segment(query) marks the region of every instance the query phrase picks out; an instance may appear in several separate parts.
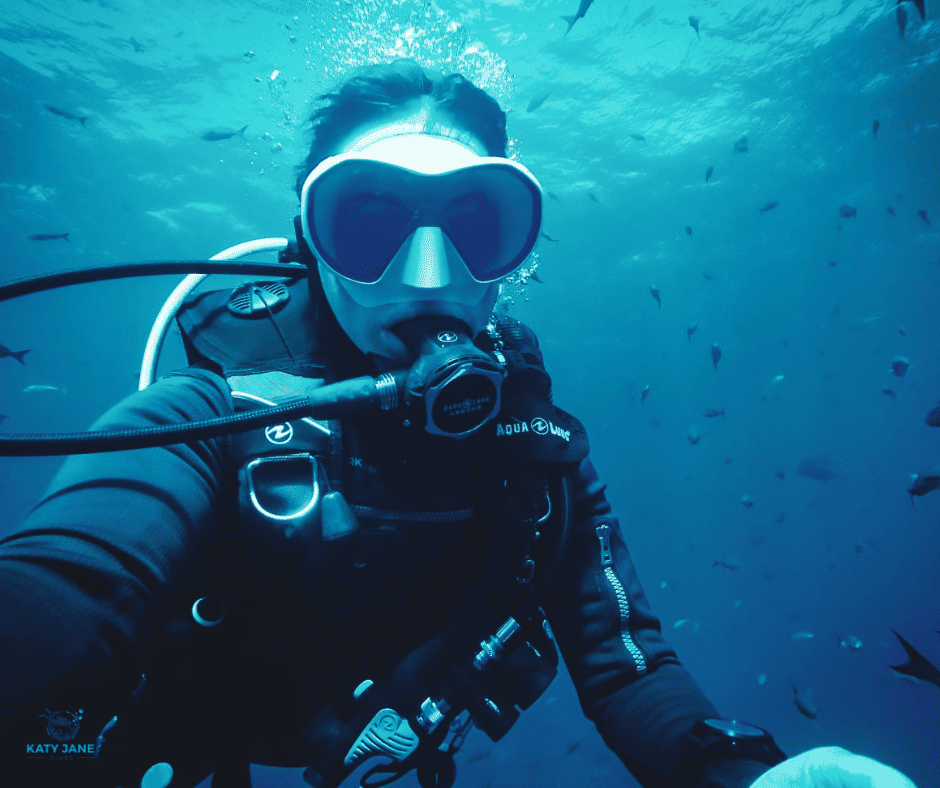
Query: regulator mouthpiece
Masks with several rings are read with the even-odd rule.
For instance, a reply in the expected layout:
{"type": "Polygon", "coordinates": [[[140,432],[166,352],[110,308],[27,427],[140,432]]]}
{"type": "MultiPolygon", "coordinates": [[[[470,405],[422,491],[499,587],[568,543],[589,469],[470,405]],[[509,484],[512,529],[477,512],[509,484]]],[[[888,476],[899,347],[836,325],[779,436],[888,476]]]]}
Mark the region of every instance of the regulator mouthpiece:
{"type": "Polygon", "coordinates": [[[437,315],[410,319],[396,328],[396,333],[418,359],[411,368],[406,381],[404,401],[410,420],[424,426],[429,433],[459,439],[469,436],[498,414],[500,407],[500,391],[506,372],[498,362],[473,344],[462,322],[437,315]]]}

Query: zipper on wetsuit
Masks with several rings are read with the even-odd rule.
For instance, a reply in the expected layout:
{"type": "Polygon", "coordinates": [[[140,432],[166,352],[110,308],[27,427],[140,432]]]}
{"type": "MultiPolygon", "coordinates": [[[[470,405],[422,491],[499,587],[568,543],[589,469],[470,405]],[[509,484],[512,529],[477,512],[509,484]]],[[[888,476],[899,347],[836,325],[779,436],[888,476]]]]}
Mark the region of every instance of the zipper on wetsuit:
{"type": "Polygon", "coordinates": [[[612,551],[610,545],[610,525],[603,523],[596,528],[596,533],[599,538],[601,563],[605,576],[615,595],[618,603],[621,626],[621,637],[624,645],[636,664],[638,672],[642,673],[646,671],[645,657],[635,643],[629,631],[629,601],[624,588],[613,567],[612,551]]]}

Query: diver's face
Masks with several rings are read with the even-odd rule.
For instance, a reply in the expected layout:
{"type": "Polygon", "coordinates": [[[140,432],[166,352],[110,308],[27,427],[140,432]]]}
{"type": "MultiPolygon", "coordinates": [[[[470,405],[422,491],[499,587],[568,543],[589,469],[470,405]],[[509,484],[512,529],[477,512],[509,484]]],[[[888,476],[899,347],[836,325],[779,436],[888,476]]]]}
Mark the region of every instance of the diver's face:
{"type": "MultiPolygon", "coordinates": [[[[395,326],[416,316],[437,315],[456,318],[465,324],[469,336],[474,336],[484,328],[492,312],[499,290],[499,282],[480,283],[473,279],[456,249],[439,227],[419,227],[409,236],[379,280],[371,284],[363,284],[339,275],[321,260],[318,265],[325,295],[342,329],[362,351],[373,356],[380,368],[388,369],[408,365],[415,359],[394,331],[395,326]]],[[[359,153],[398,165],[415,168],[417,159],[424,154],[454,158],[455,165],[487,154],[481,141],[460,129],[441,123],[434,124],[428,133],[428,110],[420,110],[397,121],[362,128],[356,131],[336,153],[359,153]]]]}

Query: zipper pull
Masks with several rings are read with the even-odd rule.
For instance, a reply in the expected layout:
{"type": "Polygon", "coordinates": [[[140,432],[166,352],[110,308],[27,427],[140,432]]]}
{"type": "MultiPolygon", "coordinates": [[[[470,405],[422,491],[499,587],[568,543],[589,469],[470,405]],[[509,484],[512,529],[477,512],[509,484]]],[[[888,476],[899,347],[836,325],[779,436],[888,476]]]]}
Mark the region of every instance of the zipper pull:
{"type": "Polygon", "coordinates": [[[601,557],[602,566],[606,567],[612,565],[612,556],[610,548],[610,527],[607,523],[597,526],[596,533],[600,541],[601,557]]]}

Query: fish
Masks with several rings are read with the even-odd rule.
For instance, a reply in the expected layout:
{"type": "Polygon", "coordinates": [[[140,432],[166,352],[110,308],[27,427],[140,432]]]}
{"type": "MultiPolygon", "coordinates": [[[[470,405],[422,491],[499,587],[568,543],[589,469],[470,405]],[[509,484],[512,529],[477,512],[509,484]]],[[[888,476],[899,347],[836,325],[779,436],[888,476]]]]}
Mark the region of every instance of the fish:
{"type": "Polygon", "coordinates": [[[0,414],[0,427],[8,417],[9,416],[5,415],[0,414]]]}
{"type": "Polygon", "coordinates": [[[907,24],[908,18],[907,10],[903,3],[903,0],[899,0],[896,11],[896,18],[899,30],[899,35],[903,38],[907,24]]]}
{"type": "Polygon", "coordinates": [[[633,139],[642,142],[646,142],[646,138],[644,135],[637,133],[632,133],[628,135],[633,139]]]}
{"type": "Polygon", "coordinates": [[[553,192],[551,191],[546,192],[546,193],[549,198],[557,201],[560,200],[559,196],[553,192]]]}
{"type": "Polygon", "coordinates": [[[693,234],[693,230],[691,226],[686,226],[685,228],[687,235],[691,238],[693,234]]]}
{"type": "MultiPolygon", "coordinates": [[[[786,521],[787,517],[786,512],[779,512],[773,520],[774,524],[781,524],[786,521]]],[[[780,478],[783,479],[782,475],[780,478]]]]}
{"type": "Polygon", "coordinates": [[[713,275],[707,272],[702,271],[702,274],[705,279],[710,281],[713,280],[713,275]]]}
{"type": "Polygon", "coordinates": [[[729,557],[725,557],[718,559],[713,559],[712,568],[719,566],[734,571],[740,571],[742,567],[741,563],[736,559],[729,557]]]}
{"type": "Polygon", "coordinates": [[[754,503],[752,497],[748,494],[744,494],[741,499],[741,502],[745,509],[749,509],[753,507],[754,503]]]}
{"type": "Polygon", "coordinates": [[[537,272],[533,272],[532,274],[531,272],[530,278],[536,282],[544,284],[543,280],[539,278],[537,272]]]}
{"type": "Polygon", "coordinates": [[[761,215],[765,212],[775,209],[779,205],[778,201],[768,201],[763,207],[758,210],[761,215]]]}
{"type": "Polygon", "coordinates": [[[531,113],[540,107],[549,97],[551,93],[551,90],[545,90],[534,95],[530,100],[526,110],[527,113],[531,113]]]}
{"type": "Polygon", "coordinates": [[[886,211],[890,216],[895,217],[896,217],[896,213],[893,207],[889,205],[890,206],[886,206],[886,211]]]}
{"type": "Polygon", "coordinates": [[[706,171],[705,174],[705,180],[706,184],[708,183],[713,174],[714,170],[714,166],[709,166],[706,171]]]}
{"type": "Polygon", "coordinates": [[[896,399],[896,392],[889,388],[882,388],[881,393],[892,398],[892,399],[896,399]]]}
{"type": "Polygon", "coordinates": [[[69,243],[69,233],[52,234],[50,233],[40,233],[38,234],[33,234],[28,236],[28,239],[32,241],[48,241],[62,239],[69,243]]]}
{"type": "Polygon", "coordinates": [[[660,311],[661,309],[661,302],[660,291],[652,285],[650,287],[650,292],[652,296],[656,301],[659,306],[660,311]]]}
{"type": "Polygon", "coordinates": [[[934,490],[940,489],[940,464],[932,470],[918,475],[912,475],[912,485],[907,491],[909,494],[912,506],[916,510],[914,503],[914,496],[922,496],[934,490]]]}
{"type": "Polygon", "coordinates": [[[689,24],[695,31],[697,35],[697,38],[700,38],[700,28],[699,30],[700,23],[700,19],[695,16],[689,16],[689,24]]]}
{"type": "Polygon", "coordinates": [[[64,118],[79,121],[83,127],[90,116],[78,116],[49,104],[43,104],[44,108],[50,112],[64,118]]]}
{"type": "Polygon", "coordinates": [[[560,241],[559,240],[552,237],[543,231],[540,233],[542,237],[551,242],[557,243],[560,241]]]}
{"type": "Polygon", "coordinates": [[[807,695],[799,690],[791,678],[791,682],[794,692],[794,702],[801,714],[810,719],[816,719],[818,715],[818,710],[807,695]]]}
{"type": "Polygon", "coordinates": [[[244,135],[245,130],[249,127],[247,123],[246,125],[237,130],[226,127],[214,127],[203,132],[198,136],[202,139],[208,141],[219,141],[228,139],[240,135],[244,135]]]}
{"type": "Polygon", "coordinates": [[[691,336],[696,332],[697,328],[697,324],[693,323],[687,327],[686,331],[689,342],[691,342],[691,336]]]}
{"type": "Polygon", "coordinates": [[[721,416],[725,416],[725,409],[724,407],[721,409],[707,408],[702,414],[707,418],[715,418],[721,416]]]}
{"type": "Polygon", "coordinates": [[[140,53],[146,52],[142,44],[133,37],[129,37],[128,42],[133,48],[135,52],[140,53]]]}
{"type": "Polygon", "coordinates": [[[641,406],[645,400],[648,396],[650,391],[650,386],[651,385],[647,384],[642,391],[641,396],[641,406]]]}
{"type": "Polygon", "coordinates": [[[27,349],[19,351],[13,351],[0,343],[0,358],[14,358],[25,366],[25,362],[24,358],[27,353],[31,352],[31,350],[27,349]]]}
{"type": "Polygon", "coordinates": [[[857,218],[857,209],[851,206],[846,204],[842,204],[839,209],[840,215],[844,218],[857,218]]]}
{"type": "Polygon", "coordinates": [[[689,619],[679,619],[673,624],[674,628],[678,628],[682,626],[687,623],[688,623],[689,619]]]}
{"type": "Polygon", "coordinates": [[[929,426],[936,427],[940,427],[940,404],[929,411],[925,418],[925,423],[929,426]]]}
{"type": "Polygon", "coordinates": [[[872,126],[873,137],[877,140],[877,136],[880,126],[880,122],[878,119],[874,119],[872,126]]]}
{"type": "Polygon", "coordinates": [[[595,202],[599,202],[598,198],[594,192],[588,192],[587,194],[588,198],[595,202]]]}
{"type": "Polygon", "coordinates": [[[898,633],[892,629],[905,651],[908,658],[906,662],[900,665],[887,666],[898,675],[919,682],[931,683],[940,688],[940,670],[917,650],[898,633]]]}
{"type": "Polygon", "coordinates": [[[802,477],[817,480],[825,483],[842,475],[838,470],[833,460],[826,455],[816,455],[805,459],[800,462],[797,469],[797,474],[802,477]]]}
{"type": "Polygon", "coordinates": [[[856,651],[862,648],[863,645],[860,639],[853,635],[849,635],[844,637],[839,635],[838,633],[834,633],[841,647],[856,651]]]}
{"type": "Polygon", "coordinates": [[[718,343],[714,342],[711,348],[711,356],[713,363],[714,368],[717,370],[717,362],[721,359],[722,353],[718,343]]]}
{"type": "Polygon", "coordinates": [[[747,153],[749,149],[748,144],[747,136],[743,136],[735,142],[734,147],[734,152],[739,153],[747,153]]]}
{"type": "Polygon", "coordinates": [[[791,636],[791,640],[796,641],[802,641],[809,640],[814,638],[814,633],[807,631],[796,631],[791,636]]]}
{"type": "Polygon", "coordinates": [[[571,755],[581,747],[581,742],[576,742],[569,745],[566,749],[566,755],[571,755]]]}
{"type": "MultiPolygon", "coordinates": [[[[774,474],[776,478],[780,479],[782,482],[785,478],[785,471],[782,469],[777,469],[774,474]]],[[[782,522],[782,519],[781,521],[778,522],[782,522]]]]}
{"type": "Polygon", "coordinates": [[[891,364],[891,370],[896,377],[904,377],[910,366],[909,359],[898,354],[893,360],[891,364]]]}
{"type": "Polygon", "coordinates": [[[691,445],[696,445],[700,440],[700,435],[698,430],[696,426],[692,425],[687,432],[686,436],[688,441],[691,445]]]}
{"type": "Polygon", "coordinates": [[[580,0],[579,6],[577,12],[572,16],[561,16],[561,18],[568,23],[568,27],[563,35],[563,37],[567,35],[578,20],[584,17],[587,11],[595,0],[580,0]]]}
{"type": "Polygon", "coordinates": [[[22,390],[24,394],[47,393],[60,393],[65,394],[66,390],[63,388],[59,388],[55,386],[44,384],[34,384],[26,387],[22,390]]]}
{"type": "Polygon", "coordinates": [[[930,226],[935,228],[935,226],[930,219],[926,210],[924,209],[918,209],[917,214],[920,218],[930,226]]]}

